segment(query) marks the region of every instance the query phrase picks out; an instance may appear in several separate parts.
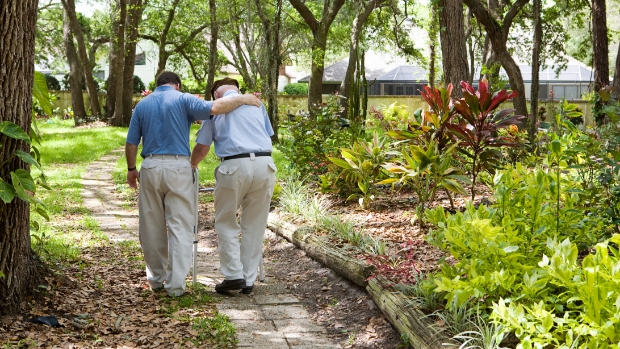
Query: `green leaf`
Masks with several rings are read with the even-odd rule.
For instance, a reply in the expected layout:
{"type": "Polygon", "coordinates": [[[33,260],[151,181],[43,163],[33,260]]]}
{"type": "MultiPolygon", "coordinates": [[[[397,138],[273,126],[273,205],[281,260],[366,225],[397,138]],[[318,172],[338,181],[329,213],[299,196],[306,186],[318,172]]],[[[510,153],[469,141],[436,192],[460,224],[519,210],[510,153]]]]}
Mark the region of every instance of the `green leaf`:
{"type": "Polygon", "coordinates": [[[551,146],[552,152],[556,154],[560,154],[561,152],[561,142],[558,140],[554,140],[551,142],[551,146]]]}
{"type": "Polygon", "coordinates": [[[52,107],[50,101],[47,85],[44,74],[40,72],[35,72],[34,77],[33,92],[33,96],[39,103],[39,104],[45,113],[50,116],[52,115],[52,107]]]}
{"type": "Polygon", "coordinates": [[[341,159],[336,158],[332,157],[328,157],[329,160],[336,165],[342,168],[347,169],[352,169],[352,166],[349,165],[349,163],[341,159]]]}
{"type": "Polygon", "coordinates": [[[508,247],[504,247],[503,250],[507,253],[511,253],[517,251],[519,248],[519,246],[506,246],[508,247]]]}
{"type": "Polygon", "coordinates": [[[27,193],[27,191],[34,192],[36,191],[36,186],[33,179],[28,171],[21,169],[19,169],[14,172],[11,172],[11,176],[13,187],[15,191],[16,196],[27,202],[34,203],[33,197],[27,193]]]}
{"type": "Polygon", "coordinates": [[[13,187],[11,185],[0,178],[0,199],[6,204],[10,203],[13,199],[15,195],[15,191],[13,187]]]}
{"type": "Polygon", "coordinates": [[[20,150],[17,150],[15,153],[19,158],[23,160],[23,161],[35,166],[41,170],[41,168],[38,162],[28,153],[24,152],[20,150]]]}
{"type": "Polygon", "coordinates": [[[44,206],[38,205],[36,207],[36,212],[44,218],[47,220],[45,221],[50,221],[49,215],[47,211],[44,206]]]}
{"type": "Polygon", "coordinates": [[[0,122],[0,132],[12,138],[25,141],[28,143],[31,143],[30,137],[28,135],[23,129],[16,124],[8,121],[0,122]]]}
{"type": "Polygon", "coordinates": [[[397,178],[388,178],[386,179],[381,181],[375,184],[379,185],[386,184],[391,184],[399,181],[399,179],[397,178]]]}

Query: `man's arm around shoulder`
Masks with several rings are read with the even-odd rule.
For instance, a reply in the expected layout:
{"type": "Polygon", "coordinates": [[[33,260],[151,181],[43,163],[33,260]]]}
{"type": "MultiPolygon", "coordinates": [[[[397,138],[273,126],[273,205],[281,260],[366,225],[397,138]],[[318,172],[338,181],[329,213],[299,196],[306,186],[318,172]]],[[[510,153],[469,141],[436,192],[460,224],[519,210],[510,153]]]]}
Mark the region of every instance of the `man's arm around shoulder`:
{"type": "Polygon", "coordinates": [[[213,102],[210,113],[212,115],[216,115],[228,113],[242,105],[251,105],[256,107],[260,107],[261,103],[259,99],[255,96],[251,94],[246,94],[244,95],[238,95],[233,97],[227,98],[220,98],[214,101],[213,102]]]}

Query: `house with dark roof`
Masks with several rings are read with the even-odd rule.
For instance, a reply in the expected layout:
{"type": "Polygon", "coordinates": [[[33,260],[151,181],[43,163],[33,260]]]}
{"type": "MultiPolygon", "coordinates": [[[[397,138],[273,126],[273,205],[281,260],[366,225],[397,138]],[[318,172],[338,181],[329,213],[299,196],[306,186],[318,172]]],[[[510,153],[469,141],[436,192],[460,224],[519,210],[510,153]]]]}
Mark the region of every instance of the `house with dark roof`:
{"type": "MultiPolygon", "coordinates": [[[[379,62],[366,60],[366,78],[368,82],[369,95],[392,96],[408,96],[419,95],[424,86],[428,84],[428,74],[424,67],[406,64],[395,66],[379,62]]],[[[584,94],[590,91],[593,78],[593,70],[581,63],[571,59],[564,70],[557,73],[550,67],[541,70],[539,78],[539,99],[544,100],[565,98],[570,100],[581,99],[584,94]]],[[[323,94],[330,94],[339,88],[346,71],[348,60],[345,59],[325,68],[323,83],[323,94]]],[[[531,65],[521,64],[520,67],[525,86],[526,98],[530,99],[532,75],[531,65]]],[[[299,80],[300,83],[309,83],[309,75],[299,80]]],[[[507,80],[507,76],[502,68],[500,75],[507,80]]],[[[479,69],[474,76],[480,76],[479,69]]]]}

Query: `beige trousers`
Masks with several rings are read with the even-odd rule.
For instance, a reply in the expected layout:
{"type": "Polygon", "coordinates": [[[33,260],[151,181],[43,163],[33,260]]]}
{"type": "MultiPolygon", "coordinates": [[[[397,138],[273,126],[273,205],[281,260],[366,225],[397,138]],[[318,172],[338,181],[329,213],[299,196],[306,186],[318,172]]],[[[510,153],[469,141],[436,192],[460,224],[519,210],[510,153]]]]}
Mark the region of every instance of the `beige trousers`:
{"type": "Polygon", "coordinates": [[[178,296],[184,293],[185,287],[185,279],[189,272],[192,260],[192,246],[196,209],[195,198],[197,194],[193,171],[188,157],[169,155],[153,155],[145,158],[140,169],[139,216],[139,236],[146,264],[147,279],[152,288],[160,288],[165,280],[165,289],[170,296],[178,296]]]}
{"type": "Polygon", "coordinates": [[[227,280],[245,279],[247,287],[253,285],[257,275],[257,271],[262,255],[262,247],[275,180],[276,167],[271,156],[235,159],[223,161],[215,170],[216,184],[214,194],[215,216],[215,227],[218,237],[221,271],[227,280]],[[241,208],[240,220],[237,219],[237,211],[241,208]]]}

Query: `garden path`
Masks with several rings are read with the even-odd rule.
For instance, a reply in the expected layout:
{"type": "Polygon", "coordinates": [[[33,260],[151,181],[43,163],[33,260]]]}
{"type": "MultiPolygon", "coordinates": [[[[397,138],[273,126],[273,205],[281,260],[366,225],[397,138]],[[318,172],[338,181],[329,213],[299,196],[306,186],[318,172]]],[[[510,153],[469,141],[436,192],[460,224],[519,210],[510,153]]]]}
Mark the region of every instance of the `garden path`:
{"type": "MultiPolygon", "coordinates": [[[[297,297],[282,283],[268,276],[265,282],[255,284],[254,294],[249,296],[238,293],[232,293],[228,296],[219,296],[216,306],[219,312],[229,317],[236,327],[239,348],[268,348],[272,349],[287,348],[341,348],[341,346],[329,340],[325,334],[326,330],[312,319],[297,297]]],[[[125,208],[115,193],[116,189],[112,176],[118,157],[122,155],[123,149],[117,149],[94,162],[89,166],[83,180],[83,188],[82,195],[85,205],[99,224],[100,229],[113,241],[138,240],[138,216],[136,208],[125,208]]],[[[197,278],[200,283],[212,287],[223,279],[219,269],[219,259],[216,246],[203,238],[198,244],[198,257],[197,278]]],[[[213,236],[212,224],[202,224],[203,228],[198,232],[201,237],[213,236]]],[[[267,235],[274,235],[268,229],[267,235]]],[[[268,261],[265,269],[269,270],[268,261]]]]}

